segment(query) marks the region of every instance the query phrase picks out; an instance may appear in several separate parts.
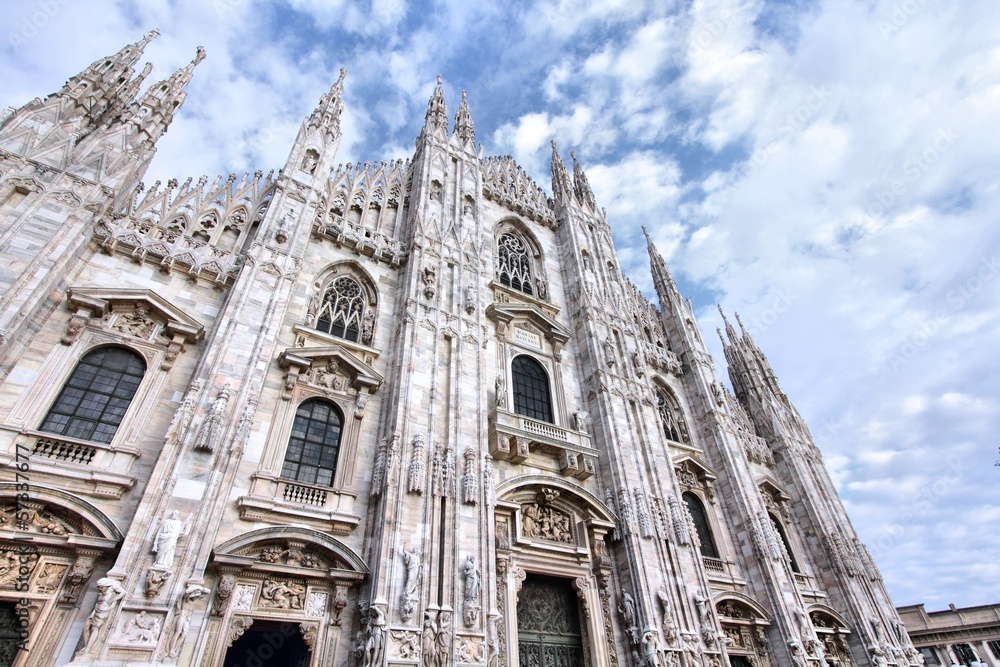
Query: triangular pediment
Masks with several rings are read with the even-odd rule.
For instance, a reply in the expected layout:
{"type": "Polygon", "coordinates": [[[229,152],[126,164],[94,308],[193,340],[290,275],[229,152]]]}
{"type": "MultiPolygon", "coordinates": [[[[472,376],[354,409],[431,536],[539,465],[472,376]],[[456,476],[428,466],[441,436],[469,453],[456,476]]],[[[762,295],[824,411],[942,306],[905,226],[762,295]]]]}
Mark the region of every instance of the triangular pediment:
{"type": "Polygon", "coordinates": [[[704,483],[710,483],[715,481],[718,476],[712,467],[696,456],[692,455],[687,455],[674,458],[674,465],[677,470],[685,470],[695,475],[699,482],[704,483]]]}
{"type": "Polygon", "coordinates": [[[117,304],[144,305],[150,312],[165,320],[167,331],[184,336],[190,342],[198,341],[203,335],[205,329],[200,323],[151,290],[145,289],[126,289],[83,287],[74,287],[68,291],[68,301],[71,308],[85,308],[101,318],[117,304]]]}
{"type": "Polygon", "coordinates": [[[486,316],[499,323],[509,325],[517,320],[525,320],[538,330],[542,332],[545,337],[555,345],[557,349],[562,347],[572,336],[570,330],[561,324],[550,315],[535,304],[507,303],[496,302],[487,307],[486,316]]]}
{"type": "Polygon", "coordinates": [[[318,347],[296,347],[286,348],[279,356],[279,365],[283,368],[296,367],[301,372],[310,368],[314,365],[327,365],[331,360],[335,360],[350,379],[351,386],[357,389],[365,388],[372,392],[383,383],[383,377],[370,366],[362,361],[345,347],[337,345],[318,347]]]}

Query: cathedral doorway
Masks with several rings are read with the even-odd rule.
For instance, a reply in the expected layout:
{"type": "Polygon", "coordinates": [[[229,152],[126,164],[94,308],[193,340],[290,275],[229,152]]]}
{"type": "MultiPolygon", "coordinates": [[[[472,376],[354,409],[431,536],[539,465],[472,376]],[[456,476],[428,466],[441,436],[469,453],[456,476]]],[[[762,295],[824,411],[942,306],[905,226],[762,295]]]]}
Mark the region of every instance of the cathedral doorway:
{"type": "Polygon", "coordinates": [[[521,667],[584,667],[584,657],[579,604],[571,580],[557,577],[528,574],[519,593],[517,609],[518,663],[521,667]]]}
{"type": "Polygon", "coordinates": [[[308,667],[311,657],[310,650],[302,637],[298,623],[258,620],[254,620],[253,624],[228,648],[222,667],[308,667]]]}

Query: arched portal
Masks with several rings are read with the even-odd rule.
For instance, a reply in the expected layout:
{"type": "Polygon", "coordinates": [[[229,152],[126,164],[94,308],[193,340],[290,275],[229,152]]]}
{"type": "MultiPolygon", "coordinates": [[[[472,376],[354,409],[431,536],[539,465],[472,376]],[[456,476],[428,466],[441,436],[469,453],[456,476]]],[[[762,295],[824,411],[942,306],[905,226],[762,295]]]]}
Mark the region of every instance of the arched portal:
{"type": "Polygon", "coordinates": [[[585,664],[582,639],[582,623],[580,607],[570,579],[536,574],[527,574],[519,596],[517,609],[518,665],[559,665],[563,667],[581,667],[585,664]]]}
{"type": "Polygon", "coordinates": [[[247,665],[254,665],[258,667],[308,667],[311,659],[310,649],[303,638],[300,625],[293,623],[263,620],[255,620],[228,649],[222,667],[243,667],[247,665]]]}
{"type": "Polygon", "coordinates": [[[605,538],[614,527],[613,516],[599,499],[574,482],[542,474],[522,476],[499,484],[495,526],[498,581],[496,607],[503,624],[498,633],[499,665],[564,665],[607,664],[606,657],[615,651],[613,629],[607,626],[603,609],[610,608],[612,557],[605,538]]]}

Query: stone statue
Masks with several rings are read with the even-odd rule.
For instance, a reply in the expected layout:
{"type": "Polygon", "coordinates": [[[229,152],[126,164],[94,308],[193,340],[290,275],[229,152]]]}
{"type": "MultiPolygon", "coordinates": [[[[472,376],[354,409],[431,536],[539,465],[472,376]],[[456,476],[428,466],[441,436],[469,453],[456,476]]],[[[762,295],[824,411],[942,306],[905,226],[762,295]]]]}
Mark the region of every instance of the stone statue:
{"type": "Polygon", "coordinates": [[[504,377],[502,375],[498,375],[495,384],[495,402],[497,407],[506,408],[507,402],[507,394],[504,377]]]}
{"type": "Polygon", "coordinates": [[[172,568],[176,546],[179,538],[187,534],[188,527],[186,519],[182,520],[178,511],[173,509],[168,515],[159,528],[155,538],[152,551],[156,555],[153,566],[157,568],[172,568]]]}
{"type": "Polygon", "coordinates": [[[626,628],[630,634],[634,644],[638,644],[640,640],[638,633],[636,609],[636,603],[630,593],[624,591],[622,601],[619,605],[619,610],[625,621],[626,628]]]}
{"type": "Polygon", "coordinates": [[[175,627],[169,646],[168,657],[177,658],[183,645],[190,626],[190,620],[193,613],[193,609],[188,604],[211,592],[209,588],[193,584],[188,586],[184,594],[179,600],[175,627]]]}
{"type": "Polygon", "coordinates": [[[471,315],[475,310],[475,288],[471,285],[465,286],[464,295],[464,307],[467,313],[471,315]]]}
{"type": "Polygon", "coordinates": [[[643,652],[642,663],[643,667],[659,667],[659,662],[658,648],[655,633],[651,630],[647,628],[642,637],[643,652]]]}
{"type": "Polygon", "coordinates": [[[420,553],[416,547],[408,551],[404,549],[403,554],[404,563],[406,567],[405,586],[405,595],[410,596],[415,595],[419,583],[421,559],[420,553]]]}
{"type": "Polygon", "coordinates": [[[385,612],[373,605],[369,610],[369,616],[363,648],[363,667],[372,667],[382,664],[385,647],[385,635],[386,623],[385,612]]]}
{"type": "Polygon", "coordinates": [[[578,431],[586,431],[586,419],[589,413],[578,407],[576,411],[573,412],[574,428],[578,431]]]}
{"type": "Polygon", "coordinates": [[[373,336],[373,331],[375,319],[374,313],[369,310],[365,315],[363,319],[361,337],[363,343],[370,344],[373,336]]]}
{"type": "Polygon", "coordinates": [[[481,590],[481,574],[476,567],[474,556],[469,555],[463,567],[463,572],[465,580],[465,589],[463,605],[463,621],[466,627],[470,627],[476,624],[478,617],[479,608],[478,601],[481,590]]]}
{"type": "Polygon", "coordinates": [[[83,632],[82,640],[84,645],[78,656],[90,654],[96,646],[99,634],[115,607],[126,596],[126,591],[118,581],[110,578],[105,577],[97,580],[98,595],[94,609],[88,617],[83,632]]]}
{"type": "Polygon", "coordinates": [[[436,667],[440,664],[437,658],[437,647],[436,643],[437,633],[437,629],[430,612],[426,612],[425,614],[421,636],[421,645],[422,649],[421,653],[422,667],[436,667]]]}

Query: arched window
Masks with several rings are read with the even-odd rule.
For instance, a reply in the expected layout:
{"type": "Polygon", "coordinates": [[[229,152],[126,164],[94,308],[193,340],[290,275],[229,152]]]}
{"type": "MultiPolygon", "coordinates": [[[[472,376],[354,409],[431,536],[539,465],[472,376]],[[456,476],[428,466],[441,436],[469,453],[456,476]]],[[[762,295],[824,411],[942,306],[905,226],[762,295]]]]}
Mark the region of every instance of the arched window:
{"type": "Polygon", "coordinates": [[[704,507],[700,500],[692,492],[683,492],[682,497],[690,513],[701,545],[700,550],[703,557],[715,558],[719,558],[718,552],[710,527],[704,507]]]}
{"type": "Polygon", "coordinates": [[[781,522],[776,519],[773,515],[769,514],[769,517],[776,532],[780,538],[790,563],[792,571],[796,573],[800,572],[798,565],[781,522]]]}
{"type": "Polygon", "coordinates": [[[529,250],[521,238],[511,233],[505,233],[498,239],[498,278],[501,284],[529,295],[534,294],[531,266],[531,258],[529,250]]]}
{"type": "Polygon", "coordinates": [[[145,363],[138,354],[121,347],[105,347],[86,354],[73,371],[40,427],[40,431],[107,444],[111,442],[136,392],[146,370],[145,363]]]}
{"type": "Polygon", "coordinates": [[[326,486],[332,485],[336,469],[343,421],[338,409],[328,402],[317,399],[310,399],[302,403],[297,409],[282,469],[282,477],[305,483],[326,486]]]}
{"type": "Polygon", "coordinates": [[[340,338],[357,342],[361,336],[365,306],[365,299],[362,287],[355,279],[347,276],[337,277],[327,288],[318,313],[315,328],[340,338]]]}
{"type": "Polygon", "coordinates": [[[514,409],[516,413],[527,417],[551,423],[553,420],[548,376],[543,367],[534,359],[525,355],[521,355],[514,358],[511,365],[512,383],[512,388],[514,399],[514,409]]]}
{"type": "Polygon", "coordinates": [[[658,390],[655,392],[657,401],[657,407],[665,436],[670,440],[680,443],[680,438],[675,417],[674,416],[668,400],[664,394],[658,390]]]}

